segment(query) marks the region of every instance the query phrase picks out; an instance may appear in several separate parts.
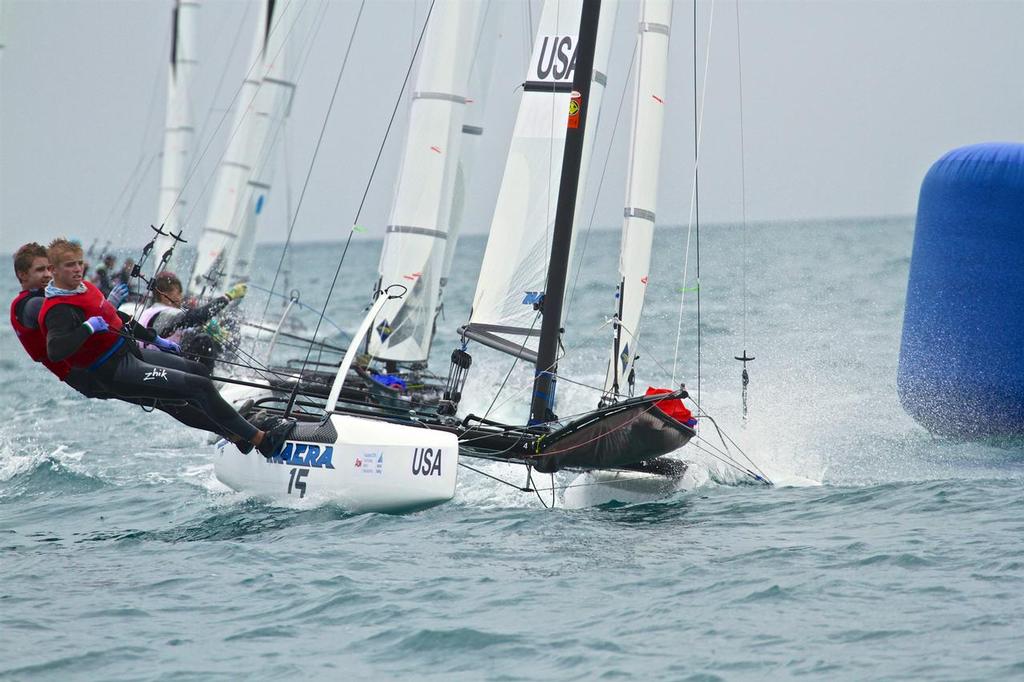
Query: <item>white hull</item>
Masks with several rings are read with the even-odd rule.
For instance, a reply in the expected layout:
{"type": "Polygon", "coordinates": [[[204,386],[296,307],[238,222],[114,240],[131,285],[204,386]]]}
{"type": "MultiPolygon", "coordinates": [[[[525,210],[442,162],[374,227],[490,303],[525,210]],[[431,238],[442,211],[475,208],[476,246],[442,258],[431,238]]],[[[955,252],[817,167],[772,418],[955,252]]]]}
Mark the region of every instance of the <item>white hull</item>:
{"type": "Polygon", "coordinates": [[[694,489],[698,484],[688,469],[685,474],[677,477],[639,472],[614,471],[599,471],[580,474],[570,483],[563,496],[563,505],[568,508],[580,508],[596,506],[616,502],[624,504],[632,504],[657,501],[671,496],[679,492],[694,489]]]}
{"type": "Polygon", "coordinates": [[[301,425],[274,457],[266,458],[254,450],[245,456],[229,443],[222,443],[215,458],[215,476],[233,490],[284,501],[297,501],[308,498],[318,502],[334,502],[353,512],[405,512],[437,505],[453,498],[457,481],[458,441],[453,434],[333,414],[330,421],[335,433],[329,443],[314,437],[312,425],[301,425]]]}

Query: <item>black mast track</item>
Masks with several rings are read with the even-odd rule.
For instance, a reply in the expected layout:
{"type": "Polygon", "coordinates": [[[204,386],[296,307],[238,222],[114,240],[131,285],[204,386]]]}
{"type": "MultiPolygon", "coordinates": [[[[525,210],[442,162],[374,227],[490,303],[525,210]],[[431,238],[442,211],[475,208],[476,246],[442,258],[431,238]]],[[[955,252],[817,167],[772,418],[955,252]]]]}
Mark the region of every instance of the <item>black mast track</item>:
{"type": "Polygon", "coordinates": [[[546,287],[543,303],[543,317],[537,357],[534,390],[531,407],[530,424],[549,422],[555,384],[554,376],[557,371],[557,353],[560,340],[562,311],[579,178],[588,111],[601,0],[584,0],[582,10],[573,81],[573,91],[579,94],[578,125],[567,128],[546,287]]]}

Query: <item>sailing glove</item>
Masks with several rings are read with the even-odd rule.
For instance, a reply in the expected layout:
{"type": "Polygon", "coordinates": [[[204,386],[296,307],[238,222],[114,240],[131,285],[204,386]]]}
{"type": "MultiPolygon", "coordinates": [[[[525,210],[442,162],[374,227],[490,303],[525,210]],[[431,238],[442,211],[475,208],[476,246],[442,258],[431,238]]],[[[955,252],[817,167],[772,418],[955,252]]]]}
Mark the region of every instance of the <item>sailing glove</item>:
{"type": "Polygon", "coordinates": [[[161,352],[171,352],[180,354],[181,350],[180,346],[173,341],[157,336],[153,343],[161,352]]]}
{"type": "Polygon", "coordinates": [[[214,341],[221,342],[225,341],[228,336],[215,318],[208,321],[206,325],[204,326],[203,331],[211,337],[214,341]]]}
{"type": "Polygon", "coordinates": [[[104,332],[109,330],[109,326],[106,320],[101,316],[92,316],[83,323],[91,329],[91,333],[104,332]]]}
{"type": "Polygon", "coordinates": [[[241,299],[247,294],[247,283],[238,283],[225,292],[224,296],[230,301],[241,299]]]}
{"type": "Polygon", "coordinates": [[[119,283],[111,290],[107,297],[107,301],[116,309],[120,306],[122,302],[126,299],[129,293],[129,288],[127,284],[123,283],[119,283]]]}

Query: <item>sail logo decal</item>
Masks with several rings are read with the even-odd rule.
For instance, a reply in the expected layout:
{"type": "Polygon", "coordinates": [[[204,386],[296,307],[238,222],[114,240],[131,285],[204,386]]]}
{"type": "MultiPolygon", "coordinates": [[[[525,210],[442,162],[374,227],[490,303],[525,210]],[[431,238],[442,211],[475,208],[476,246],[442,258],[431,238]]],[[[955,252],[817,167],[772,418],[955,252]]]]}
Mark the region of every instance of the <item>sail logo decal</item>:
{"type": "Polygon", "coordinates": [[[411,469],[413,475],[431,476],[435,475],[442,476],[441,464],[442,466],[442,450],[437,448],[436,452],[433,448],[416,448],[413,453],[411,469]]]}
{"type": "Polygon", "coordinates": [[[382,341],[386,341],[393,331],[388,320],[384,319],[382,322],[377,325],[376,330],[381,340],[382,341]]]}
{"type": "Polygon", "coordinates": [[[380,452],[369,452],[357,457],[354,461],[354,468],[364,475],[383,475],[383,451],[380,452]]]}
{"type": "Polygon", "coordinates": [[[568,36],[550,35],[545,36],[536,43],[534,58],[530,61],[535,66],[530,80],[552,82],[572,80],[576,59],[576,36],[568,36]]]}
{"type": "Polygon", "coordinates": [[[314,468],[320,468],[335,469],[332,462],[333,454],[333,446],[327,446],[322,449],[319,445],[302,443],[287,442],[278,447],[271,457],[267,458],[267,462],[314,468]]]}
{"type": "Polygon", "coordinates": [[[622,363],[622,371],[625,370],[629,363],[630,356],[629,347],[628,343],[624,345],[624,346],[620,354],[620,359],[622,363]]]}

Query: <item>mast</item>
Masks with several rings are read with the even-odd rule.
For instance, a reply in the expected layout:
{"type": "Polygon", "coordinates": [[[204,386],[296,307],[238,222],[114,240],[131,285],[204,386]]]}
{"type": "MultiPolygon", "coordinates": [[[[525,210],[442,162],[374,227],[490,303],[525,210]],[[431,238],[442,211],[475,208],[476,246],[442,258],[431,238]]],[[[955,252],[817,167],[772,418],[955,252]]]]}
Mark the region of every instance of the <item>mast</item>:
{"type": "MultiPolygon", "coordinates": [[[[182,196],[194,132],[191,107],[191,89],[196,62],[196,14],[199,8],[198,0],[176,0],[172,16],[172,29],[160,190],[157,217],[157,225],[163,224],[166,231],[178,232],[182,229],[181,218],[188,204],[182,196]]],[[[154,256],[158,268],[162,256],[175,242],[168,236],[158,236],[155,243],[154,256]]]]}
{"type": "Polygon", "coordinates": [[[659,169],[662,144],[671,13],[671,0],[644,0],[641,4],[638,43],[638,56],[635,73],[632,131],[620,252],[618,297],[612,350],[605,382],[605,396],[615,398],[624,393],[624,383],[628,382],[637,356],[637,341],[646,291],[655,224],[659,169]]]}
{"type": "Polygon", "coordinates": [[[537,354],[534,390],[531,406],[530,424],[538,424],[548,421],[554,404],[555,375],[557,371],[557,354],[561,332],[561,314],[573,232],[573,226],[589,103],[590,85],[593,77],[594,59],[601,0],[584,0],[583,4],[573,78],[573,91],[567,118],[567,127],[551,250],[547,273],[547,282],[542,302],[542,325],[537,354]]]}

